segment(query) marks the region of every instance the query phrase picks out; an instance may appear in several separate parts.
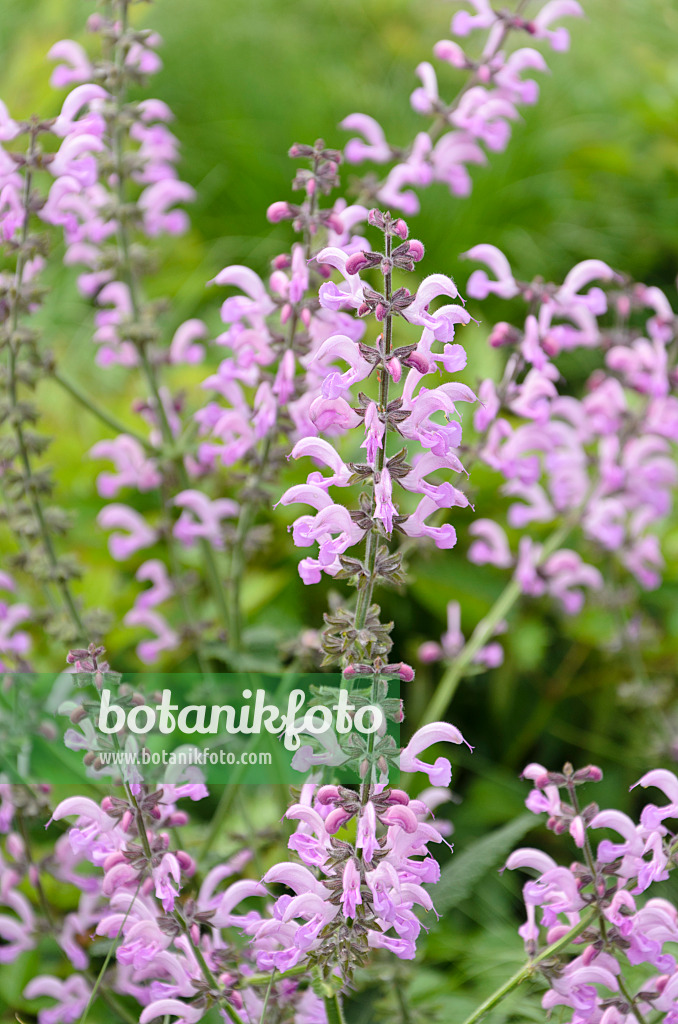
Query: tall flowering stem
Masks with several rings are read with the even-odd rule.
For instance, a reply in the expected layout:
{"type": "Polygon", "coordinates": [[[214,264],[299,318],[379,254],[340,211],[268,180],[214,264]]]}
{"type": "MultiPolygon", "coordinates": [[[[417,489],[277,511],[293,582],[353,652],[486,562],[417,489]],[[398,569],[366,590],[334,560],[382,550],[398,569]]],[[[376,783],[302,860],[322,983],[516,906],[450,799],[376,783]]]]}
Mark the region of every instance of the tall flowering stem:
{"type": "Polygon", "coordinates": [[[7,519],[20,538],[37,539],[43,554],[29,547],[17,559],[17,564],[48,584],[48,596],[53,586],[60,595],[68,624],[53,627],[63,635],[74,639],[85,636],[85,627],[69,581],[78,573],[71,560],[57,555],[52,534],[66,529],[66,517],[56,508],[45,509],[42,498],[53,490],[48,474],[34,465],[34,457],[41,454],[48,442],[32,431],[29,425],[39,418],[36,407],[19,399],[19,379],[34,387],[43,360],[37,349],[38,333],[21,319],[36,309],[42,296],[33,280],[44,264],[45,240],[31,233],[32,216],[45,202],[34,187],[36,171],[47,169],[55,157],[44,153],[38,141],[39,137],[50,134],[51,123],[34,118],[21,126],[11,121],[5,127],[2,138],[11,139],[22,134],[29,135],[25,154],[13,154],[14,167],[5,152],[4,194],[7,204],[2,230],[2,237],[8,248],[17,255],[11,282],[3,274],[3,320],[2,339],[7,350],[7,402],[2,414],[14,434],[14,442],[7,451],[8,463],[4,472],[7,490],[5,495],[7,519]],[[25,500],[33,522],[27,521],[22,507],[25,500]],[[18,167],[24,172],[22,183],[18,167]]]}
{"type": "MultiPolygon", "coordinates": [[[[138,347],[142,368],[153,400],[153,407],[160,425],[163,443],[174,467],[181,489],[185,491],[190,488],[190,482],[182,454],[171,454],[175,446],[175,440],[157,378],[156,368],[149,358],[143,335],[144,319],[139,298],[135,269],[131,258],[130,245],[125,214],[127,200],[126,189],[127,176],[125,166],[125,120],[126,82],[125,65],[131,43],[128,37],[130,0],[113,0],[112,9],[120,21],[120,31],[115,40],[113,51],[113,60],[116,74],[113,89],[116,113],[113,126],[113,148],[119,207],[117,221],[117,235],[119,250],[119,263],[122,277],[129,290],[132,314],[132,325],[141,331],[138,347]]],[[[211,545],[207,539],[200,537],[198,541],[212,591],[224,625],[228,620],[228,610],[220,573],[211,545]]],[[[184,614],[188,608],[184,604],[184,614]]]]}
{"type": "MultiPolygon", "coordinates": [[[[364,628],[375,585],[377,581],[376,562],[380,538],[376,531],[372,529],[367,536],[365,555],[365,575],[361,578],[355,614],[355,628],[358,633],[364,628]]],[[[387,214],[384,219],[385,260],[383,265],[384,271],[384,295],[387,310],[384,322],[384,363],[389,361],[392,351],[393,314],[391,309],[392,291],[392,259],[393,237],[391,230],[391,217],[387,214]]],[[[379,389],[378,416],[387,423],[388,410],[390,375],[385,366],[378,370],[379,389]]],[[[376,452],[375,474],[372,480],[372,515],[376,508],[376,481],[383,472],[386,461],[388,434],[387,429],[382,445],[376,452]]]]}

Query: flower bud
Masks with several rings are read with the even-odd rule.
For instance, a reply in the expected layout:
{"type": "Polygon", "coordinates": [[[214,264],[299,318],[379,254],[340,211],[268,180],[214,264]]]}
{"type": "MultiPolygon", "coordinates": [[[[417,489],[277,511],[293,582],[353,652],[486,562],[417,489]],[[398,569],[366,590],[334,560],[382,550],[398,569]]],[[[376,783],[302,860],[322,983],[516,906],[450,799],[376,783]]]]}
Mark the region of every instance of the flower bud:
{"type": "Polygon", "coordinates": [[[344,234],[344,226],[339,216],[333,213],[331,213],[325,220],[326,226],[338,234],[344,234]]]}
{"type": "Polygon", "coordinates": [[[423,244],[417,240],[411,240],[409,243],[409,254],[415,262],[419,262],[423,258],[425,250],[423,244]]]}
{"type": "Polygon", "coordinates": [[[325,785],[320,788],[316,796],[316,801],[323,805],[331,804],[338,800],[340,795],[338,787],[334,785],[325,785]]]}
{"type": "Polygon", "coordinates": [[[275,257],[272,261],[272,267],[276,270],[282,270],[290,267],[291,263],[291,259],[289,254],[284,253],[275,257]]]}
{"type": "Polygon", "coordinates": [[[346,263],[346,272],[350,275],[355,275],[370,263],[363,252],[358,252],[350,256],[346,263]]]}
{"type": "Polygon", "coordinates": [[[499,322],[493,328],[488,340],[490,345],[496,348],[515,344],[519,341],[520,335],[518,330],[507,322],[499,322]]]}
{"type": "Polygon", "coordinates": [[[353,817],[352,813],[347,811],[341,807],[337,807],[329,813],[325,821],[325,827],[328,834],[332,835],[336,834],[345,823],[353,817]]]}
{"type": "Polygon", "coordinates": [[[392,231],[403,239],[407,238],[409,231],[407,224],[403,220],[399,218],[393,225],[392,231]]]}
{"type": "Polygon", "coordinates": [[[399,359],[393,357],[386,365],[387,370],[396,384],[400,381],[402,373],[402,367],[399,359]]]}
{"type": "Polygon", "coordinates": [[[22,838],[16,833],[11,833],[7,836],[6,845],[6,849],[10,856],[16,860],[20,860],[23,859],[25,848],[22,838]]]}
{"type": "Polygon", "coordinates": [[[195,862],[189,854],[181,850],[176,853],[177,859],[183,872],[189,877],[194,875],[196,868],[195,862]]]}
{"type": "Polygon", "coordinates": [[[428,358],[415,350],[408,355],[403,361],[405,365],[413,368],[422,374],[430,373],[431,366],[428,358]]]}
{"type": "Polygon", "coordinates": [[[288,203],[283,201],[279,201],[270,205],[266,212],[267,219],[272,223],[277,223],[285,219],[289,219],[294,215],[288,203]]]}
{"type": "Polygon", "coordinates": [[[166,822],[169,827],[180,827],[187,824],[189,820],[188,814],[184,811],[176,811],[166,819],[166,822]]]}

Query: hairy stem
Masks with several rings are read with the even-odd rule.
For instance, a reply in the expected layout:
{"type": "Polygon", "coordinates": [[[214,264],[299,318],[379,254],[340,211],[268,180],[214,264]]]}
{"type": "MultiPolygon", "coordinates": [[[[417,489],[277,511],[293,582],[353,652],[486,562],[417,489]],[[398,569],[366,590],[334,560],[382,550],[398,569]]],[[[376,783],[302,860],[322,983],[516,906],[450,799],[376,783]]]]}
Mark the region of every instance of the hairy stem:
{"type": "MultiPolygon", "coordinates": [[[[116,112],[112,141],[116,172],[118,207],[117,234],[119,265],[122,280],[128,288],[134,323],[140,325],[142,320],[138,286],[130,255],[130,247],[125,212],[126,190],[126,178],[124,156],[125,129],[122,115],[126,96],[124,68],[127,49],[126,33],[128,26],[128,0],[118,0],[115,4],[121,25],[121,33],[115,45],[114,60],[116,75],[114,94],[116,112]]],[[[144,376],[151,396],[163,439],[183,490],[190,488],[190,482],[181,453],[171,453],[174,446],[174,437],[160,391],[155,367],[150,359],[144,343],[140,343],[137,347],[144,376]]],[[[217,608],[217,612],[225,627],[228,617],[228,609],[219,571],[212,547],[205,538],[200,538],[200,550],[217,608]]]]}
{"type": "MultiPolygon", "coordinates": [[[[380,537],[373,527],[368,534],[365,552],[365,566],[367,578],[359,591],[355,614],[355,629],[359,631],[364,628],[371,602],[375,584],[375,566],[380,537]]],[[[375,474],[372,479],[372,509],[376,505],[375,493],[375,478],[377,473],[381,473],[385,467],[388,435],[388,424],[383,439],[382,447],[378,449],[376,457],[375,474]]],[[[388,407],[390,375],[383,366],[380,370],[379,405],[379,412],[385,414],[388,407]]],[[[384,337],[384,351],[387,359],[392,349],[392,315],[389,307],[385,320],[384,337]]],[[[392,291],[392,275],[390,271],[384,275],[385,299],[390,303],[392,291]]],[[[391,257],[392,245],[392,236],[387,231],[385,235],[385,251],[387,259],[391,257]]]]}
{"type": "Polygon", "coordinates": [[[36,134],[34,130],[30,134],[22,199],[23,219],[15,272],[13,294],[10,299],[11,305],[10,325],[8,339],[8,388],[12,422],[23,470],[25,487],[38,528],[43,548],[53,574],[53,579],[73,628],[75,637],[79,640],[85,640],[85,630],[74,598],[67,580],[61,577],[57,557],[38,491],[32,480],[33,473],[29,452],[19,414],[16,366],[18,347],[16,337],[19,324],[19,308],[26,262],[26,253],[29,231],[31,194],[33,174],[32,167],[36,151],[36,134]]]}

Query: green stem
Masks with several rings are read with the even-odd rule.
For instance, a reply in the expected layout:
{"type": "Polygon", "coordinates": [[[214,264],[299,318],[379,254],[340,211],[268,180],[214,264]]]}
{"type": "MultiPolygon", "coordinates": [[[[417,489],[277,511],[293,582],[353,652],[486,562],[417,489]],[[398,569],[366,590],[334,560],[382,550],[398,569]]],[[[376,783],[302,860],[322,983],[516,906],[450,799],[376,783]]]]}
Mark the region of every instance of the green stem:
{"type": "Polygon", "coordinates": [[[478,1021],[523,982],[532,976],[539,964],[555,956],[563,950],[591,924],[596,915],[596,908],[590,908],[583,915],[578,924],[571,929],[562,937],[553,943],[532,959],[501,986],[489,997],[465,1020],[462,1024],[474,1024],[478,1021]]]}
{"type": "Polygon", "coordinates": [[[124,424],[108,411],[92,400],[85,391],[55,368],[50,372],[53,380],[93,415],[110,428],[117,434],[124,434],[131,437],[141,445],[151,454],[157,454],[156,449],[149,441],[124,424]]]}
{"type": "MultiPolygon", "coordinates": [[[[102,983],[106,970],[120,938],[125,924],[141,887],[141,881],[134,894],[112,943],[108,951],[101,968],[95,979],[89,979],[94,981],[89,999],[78,1024],[84,1024],[95,1001],[98,994],[128,1022],[135,1020],[119,1002],[116,997],[103,988],[102,983]]],[[[85,975],[89,976],[89,972],[85,971],[85,975]]]]}
{"type": "MultiPolygon", "coordinates": [[[[242,582],[246,566],[244,544],[253,521],[256,509],[256,497],[243,501],[240,509],[235,536],[231,552],[229,580],[230,608],[229,614],[230,646],[234,651],[240,651],[242,647],[242,582]]],[[[272,432],[268,433],[264,439],[257,469],[250,484],[255,490],[260,486],[264,477],[272,443],[272,432]]],[[[292,319],[296,325],[296,313],[292,319]]],[[[295,327],[291,329],[293,339],[295,327]]]]}
{"type": "Polygon", "coordinates": [[[345,1024],[345,1019],[339,995],[335,994],[332,996],[325,996],[324,999],[325,1010],[328,1024],[345,1024]]]}
{"type": "MultiPolygon", "coordinates": [[[[480,621],[469,639],[443,675],[427,707],[421,724],[424,725],[440,719],[444,714],[463,676],[477,654],[492,637],[497,626],[505,617],[522,594],[521,584],[512,578],[486,616],[480,621]]],[[[565,523],[553,532],[543,545],[540,560],[540,564],[562,545],[574,526],[574,522],[570,521],[565,523]]]]}
{"type": "MultiPolygon", "coordinates": [[[[250,987],[264,985],[268,984],[271,976],[268,973],[262,974],[253,974],[242,978],[240,982],[240,987],[250,987]]],[[[276,982],[308,973],[309,967],[305,964],[301,964],[277,974],[276,982]]]]}
{"type": "Polygon", "coordinates": [[[265,1024],[266,1018],[266,1014],[270,997],[276,974],[276,970],[275,967],[271,974],[268,986],[267,987],[261,1011],[259,1024],[265,1024]]]}

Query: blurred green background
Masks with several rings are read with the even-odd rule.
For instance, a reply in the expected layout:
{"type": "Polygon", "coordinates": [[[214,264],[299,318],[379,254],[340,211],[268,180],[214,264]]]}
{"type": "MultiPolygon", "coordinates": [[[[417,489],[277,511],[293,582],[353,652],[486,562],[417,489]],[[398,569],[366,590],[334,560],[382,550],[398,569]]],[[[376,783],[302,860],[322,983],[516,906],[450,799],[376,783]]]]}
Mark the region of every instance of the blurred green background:
{"type": "MultiPolygon", "coordinates": [[[[137,13],[164,36],[163,69],[149,89],[172,106],[185,157],[181,173],[199,192],[188,237],[163,243],[163,264],[153,292],[173,298],[169,330],[187,316],[202,315],[216,331],[219,299],[204,284],[228,262],[246,263],[265,275],[270,257],[290,245],[288,226],[270,227],[263,214],[272,201],[288,198],[293,168],[285,153],[292,142],[322,138],[335,147],[347,140],[336,124],[348,113],[361,110],[378,118],[391,142],[404,145],[424,123],[409,107],[415,67],[447,32],[456,4],[439,0],[158,0],[137,13]]],[[[486,168],[473,168],[474,190],[471,199],[455,200],[441,184],[422,193],[422,212],[410,225],[428,247],[424,271],[451,273],[463,287],[469,273],[458,254],[483,241],[503,248],[520,278],[536,275],[559,281],[578,260],[597,256],[634,277],[666,288],[673,301],[678,259],[678,3],[673,0],[588,0],[586,21],[569,20],[573,46],[568,54],[546,52],[551,74],[537,75],[542,93],[538,106],[523,109],[507,153],[492,154],[486,168]]],[[[659,591],[642,596],[644,628],[641,659],[613,649],[620,625],[611,611],[595,606],[571,621],[544,603],[533,603],[513,615],[503,668],[462,684],[450,716],[478,747],[472,758],[461,753],[464,803],[454,810],[459,849],[519,812],[527,789],[515,776],[529,757],[556,767],[566,759],[603,763],[611,780],[588,794],[604,803],[624,800],[627,788],[649,764],[665,762],[678,739],[674,682],[678,643],[678,529],[667,528],[667,580],[659,591]]],[[[429,939],[426,966],[413,980],[413,999],[428,1018],[454,994],[456,1014],[472,1009],[474,997],[509,975],[523,957],[514,929],[517,885],[488,870],[487,878],[477,882],[429,939]]],[[[106,431],[51,384],[38,391],[45,431],[56,435],[50,454],[62,503],[73,510],[78,553],[88,572],[79,588],[86,604],[110,605],[120,619],[133,602],[137,584],[108,557],[103,535],[92,526],[101,502],[93,488],[97,467],[84,454],[106,431]]],[[[59,99],[48,89],[49,67],[43,56],[57,38],[84,38],[81,24],[95,6],[85,0],[4,0],[0,7],[0,94],[15,116],[57,112],[59,99]]],[[[461,600],[466,635],[502,589],[502,574],[480,573],[454,552],[444,558],[433,552],[417,563],[408,597],[385,595],[385,611],[398,619],[397,655],[413,660],[420,642],[441,635],[447,599],[461,600]]],[[[129,422],[136,384],[124,371],[103,372],[94,365],[90,312],[75,296],[71,273],[53,271],[55,292],[43,317],[45,344],[56,351],[66,372],[129,422]]],[[[248,574],[245,598],[251,624],[265,633],[319,625],[328,587],[302,588],[283,526],[278,526],[280,540],[248,574]]],[[[420,672],[409,696],[409,716],[414,723],[441,671],[435,666],[420,672]]],[[[483,328],[466,334],[471,385],[487,362],[483,328]]],[[[112,635],[120,668],[136,667],[129,634],[112,635]]],[[[447,67],[439,75],[442,96],[453,96],[460,79],[447,67]]],[[[192,370],[176,381],[190,391],[202,377],[192,370]]],[[[486,303],[483,318],[504,318],[503,307],[486,303]]],[[[519,1019],[544,1019],[535,1002],[519,1019]]],[[[378,1010],[368,999],[362,1019],[371,1021],[378,1010]]]]}

